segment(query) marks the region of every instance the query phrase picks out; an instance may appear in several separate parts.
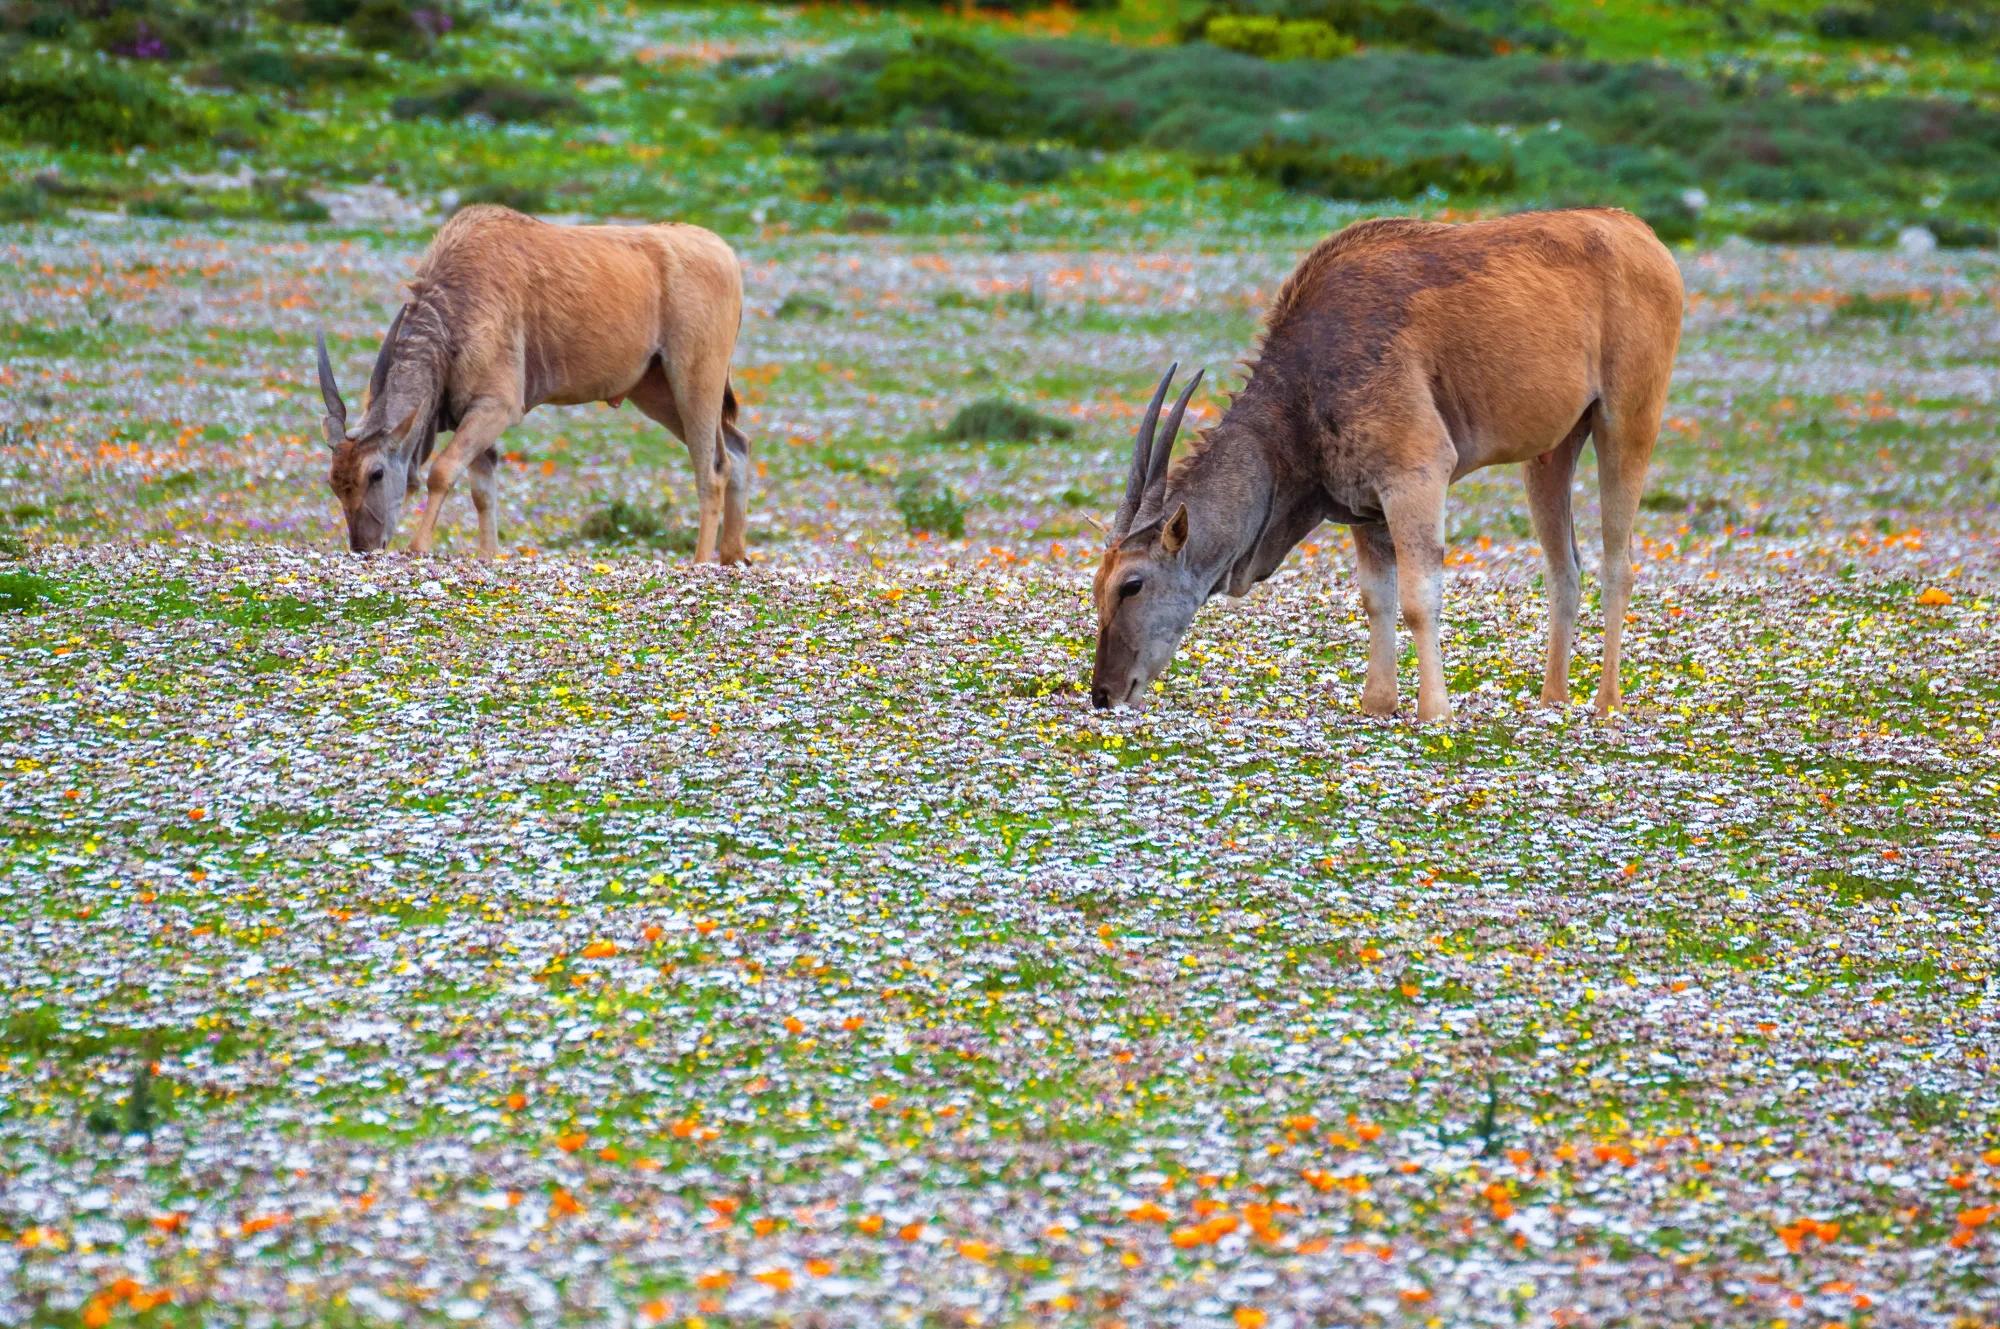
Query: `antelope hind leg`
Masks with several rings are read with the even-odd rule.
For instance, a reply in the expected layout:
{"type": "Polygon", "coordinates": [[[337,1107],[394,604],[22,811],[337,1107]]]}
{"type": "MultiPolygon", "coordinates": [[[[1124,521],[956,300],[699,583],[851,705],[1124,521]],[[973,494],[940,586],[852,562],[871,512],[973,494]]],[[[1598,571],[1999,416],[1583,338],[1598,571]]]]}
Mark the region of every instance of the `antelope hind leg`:
{"type": "Polygon", "coordinates": [[[1574,540],[1572,485],[1575,467],[1589,429],[1589,415],[1552,451],[1524,464],[1523,477],[1533,529],[1546,557],[1550,620],[1542,699],[1543,703],[1561,705],[1569,701],[1569,668],[1581,596],[1580,564],[1574,540]]]}

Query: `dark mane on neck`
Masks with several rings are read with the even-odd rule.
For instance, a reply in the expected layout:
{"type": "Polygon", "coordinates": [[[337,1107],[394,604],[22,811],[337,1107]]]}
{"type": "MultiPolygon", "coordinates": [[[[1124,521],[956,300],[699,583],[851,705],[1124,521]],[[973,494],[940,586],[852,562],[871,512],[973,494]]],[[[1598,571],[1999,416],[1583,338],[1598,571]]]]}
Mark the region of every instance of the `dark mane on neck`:
{"type": "Polygon", "coordinates": [[[1281,286],[1265,316],[1262,333],[1265,339],[1289,320],[1334,262],[1344,256],[1382,241],[1406,239],[1414,234],[1450,230],[1449,224],[1411,218],[1393,217],[1366,220],[1352,224],[1319,243],[1303,258],[1281,286]]]}

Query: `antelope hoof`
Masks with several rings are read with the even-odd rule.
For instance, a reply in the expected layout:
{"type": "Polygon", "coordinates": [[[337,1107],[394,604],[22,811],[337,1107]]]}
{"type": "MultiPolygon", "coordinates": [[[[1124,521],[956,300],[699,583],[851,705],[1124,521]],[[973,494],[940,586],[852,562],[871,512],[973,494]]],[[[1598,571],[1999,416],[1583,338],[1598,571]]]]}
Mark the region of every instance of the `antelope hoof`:
{"type": "Polygon", "coordinates": [[[1541,694],[1542,703],[1549,706],[1566,707],[1570,701],[1569,691],[1566,687],[1553,684],[1545,684],[1541,694]]]}
{"type": "Polygon", "coordinates": [[[1398,700],[1395,688],[1379,689],[1364,687],[1361,698],[1361,708],[1364,714],[1372,717],[1381,718],[1391,717],[1396,713],[1398,700]]]}
{"type": "Polygon", "coordinates": [[[1448,722],[1452,719],[1452,710],[1448,702],[1442,699],[1422,699],[1419,704],[1417,720],[1421,724],[1448,722]]]}

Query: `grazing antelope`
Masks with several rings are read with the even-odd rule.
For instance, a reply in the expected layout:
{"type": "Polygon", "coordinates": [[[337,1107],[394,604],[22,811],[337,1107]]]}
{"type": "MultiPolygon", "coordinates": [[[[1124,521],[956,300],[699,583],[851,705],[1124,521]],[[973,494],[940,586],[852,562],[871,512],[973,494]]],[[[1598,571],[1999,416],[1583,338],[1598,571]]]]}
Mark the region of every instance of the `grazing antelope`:
{"type": "Polygon", "coordinates": [[[1572,475],[1585,439],[1594,440],[1600,473],[1605,632],[1598,712],[1618,706],[1621,632],[1632,588],[1630,536],[1677,349],[1684,294],[1675,260],[1640,219],[1616,209],[1580,209],[1451,225],[1403,218],[1353,224],[1316,247],[1287,279],[1271,307],[1248,383],[1179,464],[1167,466],[1192,381],[1175,404],[1162,438],[1154,432],[1173,369],[1161,380],[1138,431],[1126,487],[1093,588],[1099,627],[1091,699],[1101,709],[1140,699],[1166,666],[1198,607],[1218,593],[1242,596],[1323,520],[1351,525],[1371,646],[1361,707],[1370,715],[1392,715],[1397,705],[1396,600],[1418,644],[1420,721],[1450,718],[1439,642],[1446,487],[1481,467],[1523,462],[1530,515],[1547,561],[1551,619],[1542,700],[1565,703],[1581,583],[1570,508],[1572,475]]]}
{"type": "Polygon", "coordinates": [[[537,405],[630,401],[685,442],[693,459],[699,504],[696,561],[744,562],[749,444],[738,428],[729,364],[741,318],[742,284],[738,261],[726,242],[705,229],[680,223],[634,227],[550,225],[500,207],[474,205],[455,214],[435,236],[377,355],[362,418],[350,429],[322,335],[318,341],[318,377],[326,412],[322,428],[332,454],[330,484],[346,515],[350,547],[358,553],[385,549],[428,461],[428,500],[409,548],[428,553],[445,498],[461,472],[469,468],[482,558],[496,555],[495,474],[500,434],[537,405]],[[438,431],[452,431],[450,443],[432,460],[438,431]]]}

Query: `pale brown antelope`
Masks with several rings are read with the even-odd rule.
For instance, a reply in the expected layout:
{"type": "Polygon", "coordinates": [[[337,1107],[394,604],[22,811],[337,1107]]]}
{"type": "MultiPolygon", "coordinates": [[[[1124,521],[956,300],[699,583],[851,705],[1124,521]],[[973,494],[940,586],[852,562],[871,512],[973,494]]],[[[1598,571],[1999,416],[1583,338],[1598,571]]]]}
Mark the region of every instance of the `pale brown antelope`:
{"type": "Polygon", "coordinates": [[[454,214],[433,239],[378,353],[363,416],[351,429],[321,335],[317,359],[332,489],[342,506],[353,551],[386,549],[407,496],[416,492],[428,461],[428,499],[409,549],[428,553],[445,500],[459,474],[469,467],[482,558],[496,555],[495,475],[500,435],[537,405],[630,401],[685,442],[693,459],[699,507],[696,561],[746,562],[745,515],[749,475],[747,439],[738,431],[729,364],[741,318],[742,280],[736,255],[717,235],[693,225],[557,226],[494,206],[473,206],[454,214]],[[452,432],[450,443],[431,457],[440,430],[452,432]]]}
{"type": "Polygon", "coordinates": [[[1542,700],[1564,703],[1581,589],[1571,510],[1572,475],[1586,438],[1596,445],[1602,513],[1604,652],[1597,711],[1618,706],[1621,634],[1633,584],[1629,541],[1677,350],[1684,288],[1672,256],[1639,218],[1615,209],[1583,209],[1456,224],[1390,218],[1354,224],[1314,248],[1282,286],[1269,312],[1247,384],[1179,464],[1167,465],[1191,383],[1157,439],[1158,412],[1174,370],[1162,379],[1138,431],[1126,487],[1093,588],[1099,631],[1091,690],[1099,709],[1146,698],[1201,604],[1218,593],[1242,596],[1323,520],[1351,525],[1371,646],[1361,705],[1369,715],[1392,715],[1397,705],[1396,603],[1416,639],[1419,663],[1418,720],[1449,718],[1440,645],[1445,496],[1452,481],[1485,466],[1523,462],[1530,515],[1547,560],[1551,617],[1542,700]]]}

